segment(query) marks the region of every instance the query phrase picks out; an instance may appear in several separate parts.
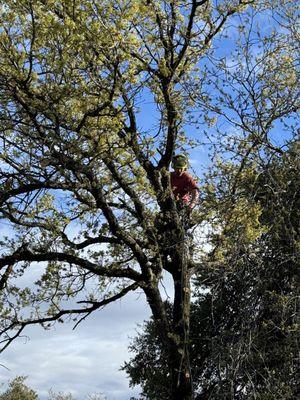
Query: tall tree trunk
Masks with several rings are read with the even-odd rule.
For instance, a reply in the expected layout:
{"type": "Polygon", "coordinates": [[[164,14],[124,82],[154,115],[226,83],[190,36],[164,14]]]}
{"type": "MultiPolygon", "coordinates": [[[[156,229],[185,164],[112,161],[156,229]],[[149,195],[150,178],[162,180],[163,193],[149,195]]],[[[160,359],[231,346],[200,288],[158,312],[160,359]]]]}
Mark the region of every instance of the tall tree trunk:
{"type": "Polygon", "coordinates": [[[174,349],[173,353],[170,356],[170,361],[172,372],[172,400],[191,400],[194,398],[193,393],[192,380],[189,356],[189,343],[190,321],[190,275],[188,269],[188,262],[189,252],[187,244],[184,239],[177,247],[174,256],[174,270],[173,274],[175,294],[174,296],[173,315],[174,349]]]}
{"type": "MultiPolygon", "coordinates": [[[[156,222],[156,227],[161,233],[164,228],[161,252],[168,252],[163,256],[165,269],[171,273],[174,281],[174,294],[173,313],[170,320],[167,316],[166,311],[157,286],[158,282],[154,288],[153,284],[144,286],[145,292],[155,320],[159,330],[159,334],[168,359],[167,360],[171,377],[170,400],[194,400],[189,355],[190,308],[190,272],[188,269],[190,254],[185,229],[182,222],[182,216],[179,215],[176,206],[170,197],[166,197],[161,205],[163,211],[162,218],[163,224],[161,227],[159,218],[156,222]]],[[[162,181],[166,180],[165,185],[169,188],[169,174],[162,175],[162,181]]]]}
{"type": "Polygon", "coordinates": [[[167,360],[171,377],[170,400],[194,400],[193,394],[192,379],[190,367],[189,352],[190,311],[190,274],[188,270],[188,246],[183,238],[176,247],[172,256],[173,268],[172,274],[174,281],[174,292],[175,290],[173,309],[172,321],[169,320],[166,314],[165,306],[157,286],[157,282],[145,286],[144,290],[153,313],[154,319],[157,325],[164,348],[168,356],[167,360]]]}

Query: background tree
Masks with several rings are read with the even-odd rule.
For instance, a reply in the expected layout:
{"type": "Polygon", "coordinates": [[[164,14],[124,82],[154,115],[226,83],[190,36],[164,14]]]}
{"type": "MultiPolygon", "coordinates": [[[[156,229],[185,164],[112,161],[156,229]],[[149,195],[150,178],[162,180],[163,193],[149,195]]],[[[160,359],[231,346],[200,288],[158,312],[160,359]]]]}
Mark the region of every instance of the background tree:
{"type": "Polygon", "coordinates": [[[71,393],[63,393],[61,392],[57,393],[52,390],[50,390],[48,399],[51,400],[76,400],[71,393]]]}
{"type": "MultiPolygon", "coordinates": [[[[76,400],[76,398],[70,393],[63,393],[61,392],[57,393],[52,390],[50,390],[48,400],[76,400]]],[[[95,393],[93,394],[89,394],[84,398],[87,400],[105,400],[107,399],[103,394],[99,393],[95,393]]]]}
{"type": "Polygon", "coordinates": [[[13,380],[9,382],[8,388],[4,393],[0,394],[0,399],[3,400],[38,400],[38,396],[36,392],[25,385],[24,381],[25,381],[26,377],[19,376],[19,377],[14,378],[13,380]]]}
{"type": "MultiPolygon", "coordinates": [[[[230,138],[227,151],[238,151],[236,162],[241,164],[237,169],[235,182],[239,181],[247,161],[267,143],[272,145],[269,135],[274,121],[291,115],[297,108],[295,60],[285,58],[293,55],[294,31],[291,27],[293,2],[277,2],[277,9],[283,11],[278,22],[289,21],[283,36],[289,39],[290,46],[276,52],[269,69],[261,70],[273,53],[264,51],[262,59],[257,58],[256,67],[247,71],[253,53],[246,64],[238,60],[237,68],[232,70],[219,60],[214,70],[216,39],[227,34],[240,15],[251,26],[251,20],[246,12],[249,5],[253,17],[261,10],[272,10],[268,1],[225,0],[220,2],[203,1],[104,1],[99,4],[90,0],[54,2],[50,1],[1,1],[0,80],[1,103],[0,110],[1,169],[0,216],[8,225],[8,234],[0,242],[1,331],[3,350],[31,324],[41,324],[46,328],[68,319],[76,321],[75,326],[93,312],[137,289],[142,289],[150,307],[163,344],[170,377],[170,399],[189,399],[193,397],[189,353],[190,279],[197,267],[186,246],[185,231],[170,189],[168,171],[172,156],[176,150],[187,150],[196,137],[182,133],[186,123],[192,124],[194,120],[190,111],[200,111],[199,123],[212,124],[216,115],[240,127],[232,149],[230,138]],[[170,315],[159,291],[159,283],[164,270],[172,275],[175,294],[170,315]],[[148,96],[155,104],[151,126],[143,127],[144,108],[139,109],[140,100],[148,96]],[[274,98],[273,90],[265,90],[271,84],[279,88],[284,82],[287,87],[283,97],[274,98]],[[34,283],[29,287],[22,287],[22,280],[29,276],[34,283]],[[158,215],[166,231],[163,236],[156,223],[158,215]],[[164,257],[167,246],[173,248],[169,260],[164,257]],[[226,91],[226,77],[232,86],[226,91]],[[281,67],[288,64],[288,73],[281,67]],[[231,118],[237,115],[241,123],[231,118]],[[276,71],[277,80],[271,79],[276,71]]],[[[228,205],[212,195],[209,206],[217,211],[214,227],[218,229],[228,205]]],[[[238,207],[234,202],[237,185],[232,188],[232,205],[225,220],[234,220],[238,207]]],[[[279,36],[257,38],[263,45],[272,47],[279,36]]],[[[215,253],[220,258],[221,250],[217,245],[215,253]]],[[[224,228],[225,237],[231,233],[224,228]]]]}
{"type": "MultiPolygon", "coordinates": [[[[38,400],[38,394],[24,383],[27,377],[19,376],[10,381],[8,385],[8,389],[4,392],[0,394],[0,400],[38,400]]],[[[61,392],[57,393],[50,389],[49,393],[48,400],[76,400],[72,394],[68,393],[63,393],[61,392]]],[[[99,393],[93,394],[88,394],[85,400],[105,400],[105,396],[99,393]]]]}

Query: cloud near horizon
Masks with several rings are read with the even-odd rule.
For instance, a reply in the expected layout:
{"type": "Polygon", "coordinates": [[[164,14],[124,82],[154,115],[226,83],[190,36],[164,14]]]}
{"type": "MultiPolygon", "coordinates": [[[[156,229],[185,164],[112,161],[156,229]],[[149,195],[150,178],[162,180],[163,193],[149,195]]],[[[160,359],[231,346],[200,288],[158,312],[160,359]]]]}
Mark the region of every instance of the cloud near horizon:
{"type": "Polygon", "coordinates": [[[71,393],[78,400],[84,400],[89,393],[102,393],[107,396],[107,400],[126,400],[139,393],[139,388],[129,389],[129,382],[124,372],[119,370],[124,361],[129,359],[128,346],[131,337],[135,336],[138,324],[149,318],[150,310],[143,295],[137,292],[128,295],[124,300],[111,304],[84,321],[73,332],[71,323],[59,324],[49,331],[45,331],[39,326],[30,327],[25,332],[26,337],[20,338],[3,353],[0,361],[7,369],[0,367],[0,380],[2,384],[20,375],[28,376],[26,383],[39,394],[40,400],[47,400],[49,388],[56,392],[71,393]]]}

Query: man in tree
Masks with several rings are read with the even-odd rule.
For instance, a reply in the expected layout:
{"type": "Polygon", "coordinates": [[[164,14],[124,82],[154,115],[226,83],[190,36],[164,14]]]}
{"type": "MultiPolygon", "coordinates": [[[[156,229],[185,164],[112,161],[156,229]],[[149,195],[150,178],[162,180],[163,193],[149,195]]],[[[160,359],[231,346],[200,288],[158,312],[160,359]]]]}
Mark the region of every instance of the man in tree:
{"type": "Polygon", "coordinates": [[[172,163],[174,170],[171,174],[171,185],[172,189],[175,199],[179,205],[183,206],[187,206],[187,210],[191,211],[197,203],[199,196],[199,189],[196,182],[190,174],[186,171],[188,164],[187,158],[184,154],[179,154],[174,157],[172,163]]]}

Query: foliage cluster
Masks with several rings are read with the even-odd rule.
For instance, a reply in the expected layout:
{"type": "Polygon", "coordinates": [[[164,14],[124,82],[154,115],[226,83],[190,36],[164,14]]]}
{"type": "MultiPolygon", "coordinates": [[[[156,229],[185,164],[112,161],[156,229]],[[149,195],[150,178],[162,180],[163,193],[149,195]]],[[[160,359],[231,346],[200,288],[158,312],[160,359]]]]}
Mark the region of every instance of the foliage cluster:
{"type": "MultiPolygon", "coordinates": [[[[1,393],[0,394],[0,400],[39,400],[38,394],[32,389],[28,387],[25,383],[26,377],[22,376],[18,376],[9,382],[7,390],[1,393]]],[[[50,389],[49,393],[48,400],[77,400],[72,394],[68,393],[60,393],[62,392],[57,393],[50,389]]],[[[92,395],[87,395],[86,400],[105,400],[106,398],[101,394],[90,394],[92,395]]]]}

